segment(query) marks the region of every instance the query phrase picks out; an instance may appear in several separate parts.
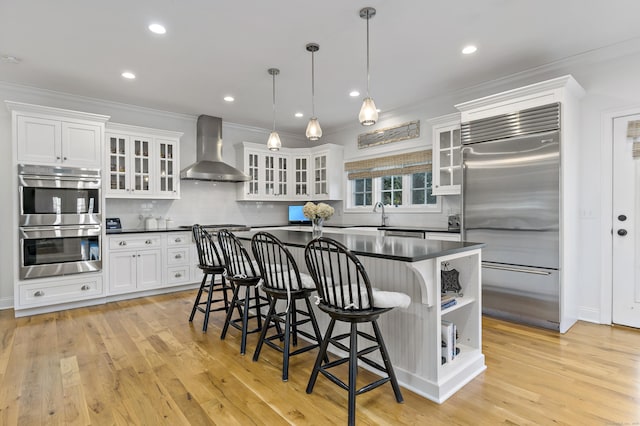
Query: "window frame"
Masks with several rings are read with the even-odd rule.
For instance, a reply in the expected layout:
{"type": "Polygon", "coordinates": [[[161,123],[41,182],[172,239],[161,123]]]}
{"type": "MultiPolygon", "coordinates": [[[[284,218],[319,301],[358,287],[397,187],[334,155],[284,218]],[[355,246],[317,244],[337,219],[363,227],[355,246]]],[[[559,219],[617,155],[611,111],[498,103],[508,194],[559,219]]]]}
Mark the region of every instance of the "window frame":
{"type": "MultiPolygon", "coordinates": [[[[387,212],[400,213],[442,213],[442,200],[441,196],[435,196],[436,200],[436,204],[410,204],[412,191],[412,178],[413,174],[402,175],[402,205],[388,207],[393,209],[387,212]]],[[[372,178],[372,205],[358,206],[355,205],[355,180],[349,180],[345,178],[347,183],[344,212],[347,213],[359,213],[370,212],[375,204],[381,200],[382,177],[372,178]]],[[[432,177],[432,186],[433,184],[433,171],[431,171],[432,177]]]]}

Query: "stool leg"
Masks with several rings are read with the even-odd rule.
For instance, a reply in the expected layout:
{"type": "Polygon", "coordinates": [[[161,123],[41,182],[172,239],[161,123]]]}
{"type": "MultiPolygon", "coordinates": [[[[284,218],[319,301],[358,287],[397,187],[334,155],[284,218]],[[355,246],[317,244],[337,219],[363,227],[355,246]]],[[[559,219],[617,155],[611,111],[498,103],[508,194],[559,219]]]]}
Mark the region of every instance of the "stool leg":
{"type": "Polygon", "coordinates": [[[293,311],[290,309],[285,315],[284,345],[283,350],[283,362],[282,379],[284,382],[288,381],[289,355],[290,351],[291,323],[292,313],[293,311]]]}
{"type": "Polygon", "coordinates": [[[314,365],[306,390],[306,394],[311,394],[313,390],[318,374],[320,370],[323,359],[327,357],[326,353],[327,349],[335,324],[335,319],[331,317],[330,323],[325,334],[325,336],[322,340],[321,346],[314,365]]]}
{"type": "Polygon", "coordinates": [[[251,296],[251,287],[247,286],[243,286],[245,287],[245,294],[243,310],[242,323],[241,349],[240,351],[241,355],[244,355],[246,351],[246,344],[248,325],[249,307],[251,296]]]}
{"type": "Polygon", "coordinates": [[[227,291],[230,287],[228,287],[225,279],[224,274],[221,274],[221,287],[223,294],[224,304],[226,313],[229,309],[229,303],[227,291]]]}
{"type": "Polygon", "coordinates": [[[196,311],[199,304],[202,293],[207,280],[207,274],[205,273],[198,292],[189,318],[189,322],[192,322],[196,311]]]}
{"type": "MultiPolygon", "coordinates": [[[[306,305],[310,318],[312,326],[317,343],[318,347],[322,346],[322,338],[315,314],[311,305],[311,303],[308,297],[306,297],[305,300],[306,305]]],[[[324,362],[327,363],[330,361],[326,353],[324,355],[324,362]]]]}
{"type": "Polygon", "coordinates": [[[355,405],[356,392],[357,364],[357,323],[351,323],[350,339],[349,364],[348,406],[348,422],[349,426],[355,425],[355,415],[356,403],[355,405]]]}
{"type": "Polygon", "coordinates": [[[389,377],[396,399],[398,403],[402,403],[403,399],[390,359],[383,338],[376,320],[372,321],[373,329],[380,348],[381,355],[389,377]]]}
{"type": "MultiPolygon", "coordinates": [[[[260,329],[262,328],[262,314],[260,304],[261,306],[260,295],[260,290],[256,287],[254,287],[254,295],[256,306],[257,327],[260,329]]],[[[248,306],[249,298],[247,298],[247,305],[244,306],[248,306]]],[[[249,292],[249,290],[246,291],[249,292]]]]}
{"type": "Polygon", "coordinates": [[[204,312],[205,316],[203,326],[203,332],[206,332],[208,327],[208,323],[210,312],[214,289],[215,274],[211,274],[211,283],[209,287],[209,291],[207,297],[206,307],[204,312]]]}
{"type": "Polygon", "coordinates": [[[221,341],[225,339],[231,320],[234,306],[237,306],[240,313],[239,303],[238,302],[238,298],[239,286],[234,285],[234,290],[231,302],[231,304],[226,316],[225,323],[224,323],[221,335],[221,341]]]}
{"type": "Polygon", "coordinates": [[[258,361],[259,357],[263,344],[266,338],[266,334],[269,328],[270,322],[275,311],[276,300],[275,298],[271,298],[268,312],[265,325],[262,330],[253,357],[253,361],[258,361]]]}
{"type": "Polygon", "coordinates": [[[292,344],[294,347],[298,345],[297,330],[297,308],[296,304],[297,300],[293,299],[292,301],[291,299],[291,304],[289,313],[291,316],[292,338],[292,344]]]}

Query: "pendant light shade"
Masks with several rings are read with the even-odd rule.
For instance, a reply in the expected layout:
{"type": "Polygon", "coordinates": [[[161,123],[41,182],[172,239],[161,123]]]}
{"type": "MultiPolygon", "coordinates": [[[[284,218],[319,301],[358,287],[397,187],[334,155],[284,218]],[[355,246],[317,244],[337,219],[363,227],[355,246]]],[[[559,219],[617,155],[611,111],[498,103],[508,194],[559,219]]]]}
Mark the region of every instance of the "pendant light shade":
{"type": "Polygon", "coordinates": [[[375,124],[378,119],[378,113],[374,102],[370,95],[369,86],[370,76],[369,67],[370,69],[369,52],[369,20],[374,17],[376,13],[376,9],[371,7],[365,7],[360,10],[359,14],[361,18],[366,19],[367,24],[366,29],[367,51],[366,55],[367,61],[367,96],[364,100],[359,115],[359,120],[362,125],[367,126],[375,124]]]}
{"type": "Polygon", "coordinates": [[[273,68],[269,68],[268,73],[272,76],[273,84],[273,98],[272,96],[273,104],[273,129],[269,136],[267,143],[268,149],[272,151],[277,151],[282,147],[281,141],[275,127],[276,106],[275,89],[275,76],[279,74],[279,69],[273,68]]]}
{"type": "Polygon", "coordinates": [[[305,46],[307,51],[311,52],[312,62],[312,116],[309,121],[306,131],[306,137],[312,141],[316,141],[320,139],[322,135],[322,130],[320,126],[319,122],[315,115],[315,92],[314,53],[319,50],[319,45],[315,43],[310,43],[305,46]]]}

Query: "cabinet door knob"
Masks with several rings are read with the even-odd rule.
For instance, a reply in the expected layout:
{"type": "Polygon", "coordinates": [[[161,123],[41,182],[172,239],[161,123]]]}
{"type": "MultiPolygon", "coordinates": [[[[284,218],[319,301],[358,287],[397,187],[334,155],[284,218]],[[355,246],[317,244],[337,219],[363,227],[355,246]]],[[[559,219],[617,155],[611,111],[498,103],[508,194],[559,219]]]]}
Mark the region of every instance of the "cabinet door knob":
{"type": "Polygon", "coordinates": [[[180,254],[176,254],[175,257],[175,259],[181,259],[182,257],[182,255],[180,254]]]}
{"type": "Polygon", "coordinates": [[[178,243],[182,242],[181,238],[177,238],[176,237],[175,242],[178,243]]]}
{"type": "Polygon", "coordinates": [[[64,159],[66,162],[67,158],[68,157],[63,157],[63,161],[64,159]]]}
{"type": "Polygon", "coordinates": [[[91,290],[90,289],[91,287],[89,285],[85,284],[81,287],[82,292],[83,291],[91,290]]]}
{"type": "Polygon", "coordinates": [[[152,241],[151,240],[147,240],[146,239],[145,244],[150,245],[148,244],[152,244],[152,241]]]}
{"type": "Polygon", "coordinates": [[[44,291],[39,290],[35,292],[34,291],[34,296],[37,297],[41,297],[45,295],[44,291]]]}
{"type": "Polygon", "coordinates": [[[141,257],[140,253],[139,255],[138,253],[137,257],[141,257]]]}
{"type": "Polygon", "coordinates": [[[62,158],[59,156],[57,156],[56,159],[59,160],[62,158]]]}
{"type": "Polygon", "coordinates": [[[175,278],[179,278],[183,276],[182,275],[181,273],[176,273],[175,276],[175,278]]]}
{"type": "Polygon", "coordinates": [[[120,241],[119,244],[121,246],[125,246],[127,245],[126,241],[120,241]]]}
{"type": "Polygon", "coordinates": [[[136,254],[133,254],[132,257],[135,258],[136,256],[136,254]]]}
{"type": "Polygon", "coordinates": [[[623,229],[619,229],[617,232],[618,235],[621,236],[626,236],[627,234],[627,230],[623,229]]]}

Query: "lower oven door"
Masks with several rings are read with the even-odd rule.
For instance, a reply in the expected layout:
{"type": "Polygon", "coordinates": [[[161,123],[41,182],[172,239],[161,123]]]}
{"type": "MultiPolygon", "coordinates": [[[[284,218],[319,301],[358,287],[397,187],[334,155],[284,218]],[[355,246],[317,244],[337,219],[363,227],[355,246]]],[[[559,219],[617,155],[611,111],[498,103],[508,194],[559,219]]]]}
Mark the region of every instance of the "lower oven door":
{"type": "Polygon", "coordinates": [[[78,225],[76,226],[60,226],[20,227],[20,266],[19,271],[20,279],[30,279],[44,277],[100,271],[102,267],[101,254],[101,225],[78,225]]]}

